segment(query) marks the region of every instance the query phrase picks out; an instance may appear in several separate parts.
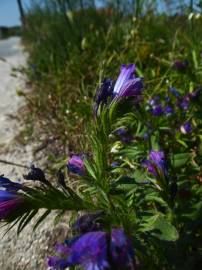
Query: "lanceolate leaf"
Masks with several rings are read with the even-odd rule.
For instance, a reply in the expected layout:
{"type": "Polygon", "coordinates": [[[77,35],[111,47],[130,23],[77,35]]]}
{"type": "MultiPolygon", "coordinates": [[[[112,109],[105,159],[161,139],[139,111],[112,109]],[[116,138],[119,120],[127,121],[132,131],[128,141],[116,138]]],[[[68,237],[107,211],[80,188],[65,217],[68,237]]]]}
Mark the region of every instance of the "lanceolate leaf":
{"type": "Polygon", "coordinates": [[[182,153],[178,154],[175,154],[173,157],[173,167],[176,168],[181,167],[188,163],[189,162],[191,157],[190,153],[182,153]]]}
{"type": "Polygon", "coordinates": [[[149,230],[151,234],[156,237],[162,240],[167,241],[175,241],[177,240],[179,236],[177,231],[175,227],[166,219],[166,217],[161,214],[157,214],[153,216],[148,218],[149,219],[145,219],[145,222],[143,228],[141,228],[142,233],[143,232],[148,232],[149,230]]]}

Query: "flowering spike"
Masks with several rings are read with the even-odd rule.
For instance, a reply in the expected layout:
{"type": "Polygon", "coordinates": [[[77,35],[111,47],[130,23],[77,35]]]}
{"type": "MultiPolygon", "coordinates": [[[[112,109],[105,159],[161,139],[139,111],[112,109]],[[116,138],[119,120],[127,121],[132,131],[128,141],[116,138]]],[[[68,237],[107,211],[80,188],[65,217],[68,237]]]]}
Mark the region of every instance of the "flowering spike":
{"type": "Polygon", "coordinates": [[[125,235],[123,229],[113,229],[110,234],[103,231],[89,232],[84,234],[79,237],[69,245],[60,245],[56,247],[58,253],[63,254],[62,258],[53,256],[48,258],[48,265],[53,267],[56,269],[64,269],[68,266],[74,266],[78,265],[82,266],[86,270],[90,270],[94,269],[98,270],[115,269],[119,269],[134,270],[134,250],[131,243],[130,238],[125,235]]]}

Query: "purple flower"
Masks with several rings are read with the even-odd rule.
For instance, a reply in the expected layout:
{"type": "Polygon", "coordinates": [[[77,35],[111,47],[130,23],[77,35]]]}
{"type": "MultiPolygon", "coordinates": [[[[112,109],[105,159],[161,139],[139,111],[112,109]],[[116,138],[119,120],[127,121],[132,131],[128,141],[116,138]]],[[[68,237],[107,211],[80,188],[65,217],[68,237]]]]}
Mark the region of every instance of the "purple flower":
{"type": "Polygon", "coordinates": [[[111,163],[111,167],[113,168],[117,168],[119,165],[119,163],[115,161],[111,163]]]}
{"type": "Polygon", "coordinates": [[[156,106],[152,109],[152,113],[154,116],[158,116],[162,115],[164,111],[162,105],[158,105],[156,106]]]}
{"type": "Polygon", "coordinates": [[[170,87],[168,88],[171,93],[177,98],[180,97],[180,93],[179,92],[176,88],[172,87],[170,87]]]}
{"type": "Polygon", "coordinates": [[[137,78],[134,76],[135,70],[135,66],[134,64],[131,64],[127,65],[122,65],[121,68],[120,73],[115,83],[112,79],[107,78],[103,80],[103,81],[100,87],[96,92],[94,110],[94,112],[96,115],[100,104],[105,102],[106,104],[109,99],[116,99],[119,97],[125,97],[136,96],[136,102],[140,102],[143,88],[143,83],[141,78],[137,78]]]}
{"type": "Polygon", "coordinates": [[[101,84],[100,89],[99,87],[96,93],[95,100],[94,111],[96,115],[97,113],[98,108],[101,103],[107,103],[108,99],[113,96],[114,81],[108,78],[105,78],[101,84]]]}
{"type": "Polygon", "coordinates": [[[152,106],[153,107],[158,105],[160,100],[160,97],[158,96],[156,96],[154,97],[150,99],[149,98],[148,104],[152,106]]]}
{"type": "Polygon", "coordinates": [[[124,229],[113,229],[111,233],[110,253],[114,269],[128,269],[132,270],[135,269],[134,266],[134,257],[135,255],[133,247],[130,238],[126,236],[123,230],[124,229]]]}
{"type": "Polygon", "coordinates": [[[69,266],[74,266],[78,265],[82,266],[86,270],[95,270],[118,269],[134,270],[134,250],[130,238],[125,235],[123,229],[113,229],[111,234],[102,231],[90,232],[86,233],[82,235],[75,241],[67,247],[65,247],[65,252],[63,252],[63,248],[59,247],[59,252],[66,256],[61,257],[49,257],[48,264],[50,267],[54,267],[54,269],[64,269],[69,266]]]}
{"type": "Polygon", "coordinates": [[[120,128],[116,130],[115,133],[115,134],[119,136],[119,138],[122,142],[127,143],[131,142],[134,138],[133,136],[129,134],[128,130],[127,130],[124,128],[120,128]]]}
{"type": "Polygon", "coordinates": [[[50,256],[49,258],[48,256],[47,262],[48,266],[55,270],[58,270],[68,268],[66,267],[70,266],[66,259],[62,259],[56,256],[50,256]]]}
{"type": "Polygon", "coordinates": [[[129,64],[131,65],[122,65],[121,68],[120,73],[115,84],[113,92],[114,94],[115,95],[119,97],[125,97],[141,95],[143,87],[142,79],[140,78],[136,78],[134,75],[135,69],[135,65],[133,64],[129,64]]]}
{"type": "Polygon", "coordinates": [[[187,122],[180,127],[180,131],[184,134],[186,134],[192,132],[192,127],[190,123],[191,122],[187,122]]]}
{"type": "Polygon", "coordinates": [[[188,61],[186,60],[183,61],[179,60],[175,60],[173,64],[173,68],[177,69],[175,70],[183,71],[187,68],[188,64],[188,61]]]}
{"type": "Polygon", "coordinates": [[[146,167],[148,171],[149,172],[154,175],[157,176],[156,168],[155,167],[151,162],[150,160],[144,159],[142,163],[143,167],[146,167]]]}
{"type": "Polygon", "coordinates": [[[148,132],[146,132],[143,134],[143,138],[146,142],[148,140],[150,136],[148,132]]]}
{"type": "Polygon", "coordinates": [[[81,265],[84,269],[89,270],[97,269],[102,270],[103,270],[110,266],[107,260],[107,240],[106,233],[101,231],[96,231],[98,232],[91,232],[87,233],[82,236],[73,244],[71,248],[71,252],[68,258],[68,261],[73,265],[81,265]]]}
{"type": "Polygon", "coordinates": [[[143,162],[143,166],[147,168],[149,172],[156,176],[157,176],[159,172],[165,174],[167,173],[166,163],[165,160],[165,156],[163,151],[159,151],[151,150],[149,156],[149,160],[144,160],[143,162]]]}
{"type": "Polygon", "coordinates": [[[164,110],[165,115],[171,115],[173,112],[173,108],[172,107],[168,105],[168,106],[165,107],[164,110]]]}
{"type": "Polygon", "coordinates": [[[96,231],[101,229],[101,224],[98,222],[100,217],[101,217],[103,213],[102,212],[98,212],[98,213],[87,214],[83,215],[77,219],[77,220],[72,226],[74,230],[81,234],[86,233],[92,231],[96,231]]]}
{"type": "Polygon", "coordinates": [[[18,196],[17,195],[17,194],[9,192],[5,190],[0,190],[0,220],[5,219],[11,214],[18,208],[22,205],[23,201],[23,199],[18,196]]]}
{"type": "Polygon", "coordinates": [[[1,176],[0,177],[0,187],[2,187],[6,189],[8,191],[16,191],[22,188],[22,185],[21,184],[10,181],[7,177],[6,179],[3,175],[1,176]]]}
{"type": "Polygon", "coordinates": [[[151,150],[149,156],[150,161],[158,168],[161,169],[164,167],[165,160],[165,156],[163,151],[159,151],[151,150]]]}
{"type": "Polygon", "coordinates": [[[184,110],[187,111],[189,107],[189,101],[185,100],[184,100],[180,103],[180,107],[184,110]]]}
{"type": "Polygon", "coordinates": [[[81,157],[82,156],[76,155],[72,155],[72,156],[69,160],[67,164],[67,167],[69,171],[76,174],[81,175],[81,176],[85,174],[85,168],[83,160],[81,157]]]}

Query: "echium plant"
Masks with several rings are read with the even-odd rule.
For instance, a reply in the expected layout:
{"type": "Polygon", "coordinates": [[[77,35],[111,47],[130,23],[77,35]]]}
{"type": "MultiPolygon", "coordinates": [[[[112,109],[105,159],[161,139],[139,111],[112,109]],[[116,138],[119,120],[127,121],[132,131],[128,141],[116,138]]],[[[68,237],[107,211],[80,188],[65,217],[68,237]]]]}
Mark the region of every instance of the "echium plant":
{"type": "Polygon", "coordinates": [[[201,130],[202,126],[200,102],[201,94],[199,90],[184,93],[171,86],[163,93],[148,98],[149,90],[143,88],[143,79],[135,76],[135,65],[122,65],[118,80],[105,79],[97,91],[94,102],[94,126],[89,135],[91,142],[91,154],[72,155],[67,162],[67,168],[72,180],[65,181],[64,167],[58,173],[58,182],[60,186],[56,187],[46,179],[45,174],[40,169],[32,167],[25,180],[41,181],[41,186],[31,188],[26,185],[13,182],[3,176],[0,179],[0,219],[12,226],[18,224],[18,233],[22,230],[36,214],[41,207],[46,211],[38,219],[35,225],[37,227],[53,209],[58,209],[61,213],[67,211],[78,214],[77,219],[70,226],[72,231],[62,243],[58,243],[55,247],[55,256],[48,257],[47,262],[50,269],[74,269],[97,270],[114,269],[118,270],[149,269],[199,269],[202,264],[202,169],[202,139],[201,130]]]}

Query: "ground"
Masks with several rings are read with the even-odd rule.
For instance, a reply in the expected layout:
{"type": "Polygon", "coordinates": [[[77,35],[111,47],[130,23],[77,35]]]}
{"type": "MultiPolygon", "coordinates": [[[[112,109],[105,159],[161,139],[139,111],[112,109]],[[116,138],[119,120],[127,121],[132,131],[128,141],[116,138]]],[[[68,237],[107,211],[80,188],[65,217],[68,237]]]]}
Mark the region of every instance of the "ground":
{"type": "MultiPolygon", "coordinates": [[[[0,160],[14,162],[28,166],[33,162],[35,162],[32,152],[34,142],[26,145],[21,145],[15,140],[15,138],[23,127],[19,121],[20,116],[19,113],[20,109],[25,105],[25,101],[16,94],[16,90],[23,89],[25,88],[25,78],[22,77],[21,73],[13,69],[18,68],[26,63],[26,56],[21,45],[20,38],[15,37],[0,41],[0,111],[0,160]]],[[[17,237],[15,228],[3,237],[5,231],[2,227],[0,230],[0,270],[41,270],[46,269],[46,257],[52,252],[55,241],[59,236],[58,241],[62,241],[65,236],[67,228],[67,224],[61,224],[54,227],[53,222],[54,213],[47,218],[46,222],[33,233],[31,224],[17,237]]],[[[18,181],[22,181],[22,176],[26,171],[26,169],[12,166],[0,162],[0,174],[3,174],[13,180],[18,181]]]]}

